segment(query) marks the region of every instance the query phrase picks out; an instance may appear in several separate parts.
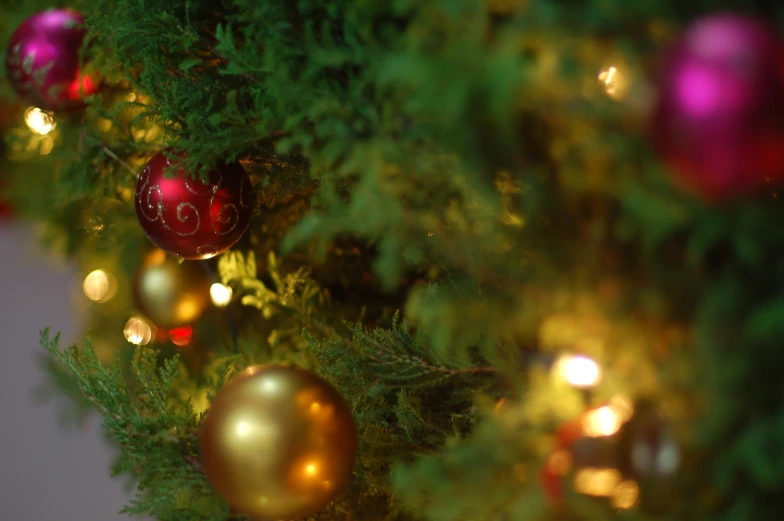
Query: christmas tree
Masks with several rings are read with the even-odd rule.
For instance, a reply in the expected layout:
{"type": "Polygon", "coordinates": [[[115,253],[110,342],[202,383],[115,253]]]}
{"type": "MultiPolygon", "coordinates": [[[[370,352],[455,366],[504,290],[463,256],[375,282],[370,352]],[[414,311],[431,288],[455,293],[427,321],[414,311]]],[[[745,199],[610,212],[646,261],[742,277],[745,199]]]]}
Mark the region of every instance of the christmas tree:
{"type": "Polygon", "coordinates": [[[46,248],[79,264],[90,327],[83,342],[69,348],[45,328],[40,339],[52,389],[72,422],[97,412],[118,450],[114,472],[135,482],[137,494],[124,511],[164,521],[271,519],[466,521],[470,520],[598,520],[779,521],[784,503],[784,409],[778,381],[784,369],[783,209],[777,195],[784,179],[784,44],[774,22],[784,23],[784,6],[760,2],[711,1],[383,0],[97,0],[54,7],[40,0],[2,0],[6,66],[2,195],[17,217],[35,221],[46,248]]]}

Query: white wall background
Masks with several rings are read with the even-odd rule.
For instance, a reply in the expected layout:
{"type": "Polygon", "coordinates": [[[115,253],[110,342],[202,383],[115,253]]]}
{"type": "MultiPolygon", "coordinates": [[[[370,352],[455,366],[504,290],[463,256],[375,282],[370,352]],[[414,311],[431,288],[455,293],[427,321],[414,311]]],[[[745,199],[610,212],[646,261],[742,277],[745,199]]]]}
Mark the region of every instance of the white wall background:
{"type": "Polygon", "coordinates": [[[109,479],[109,468],[112,452],[99,434],[99,421],[95,417],[83,430],[64,430],[58,423],[58,410],[54,403],[34,403],[32,391],[45,379],[37,364],[39,331],[46,326],[63,333],[63,339],[70,345],[82,331],[72,307],[72,283],[75,273],[68,266],[58,265],[37,250],[29,228],[0,218],[0,521],[114,521],[131,519],[118,514],[127,496],[121,481],[109,479]]]}

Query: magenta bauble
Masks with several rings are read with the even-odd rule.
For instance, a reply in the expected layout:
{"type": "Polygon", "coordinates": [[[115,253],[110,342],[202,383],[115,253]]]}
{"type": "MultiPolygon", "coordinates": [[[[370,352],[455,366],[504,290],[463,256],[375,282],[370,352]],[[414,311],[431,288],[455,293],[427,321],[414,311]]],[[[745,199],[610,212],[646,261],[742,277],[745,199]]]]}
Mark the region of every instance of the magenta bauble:
{"type": "Polygon", "coordinates": [[[68,9],[49,9],[30,16],[15,30],[10,39],[6,55],[6,65],[7,75],[13,87],[24,101],[45,110],[58,111],[67,111],[84,107],[84,96],[95,93],[98,83],[80,69],[80,54],[86,31],[83,26],[84,18],[78,12],[68,9]]]}
{"type": "Polygon", "coordinates": [[[250,179],[243,167],[237,163],[218,166],[210,170],[207,184],[190,176],[181,168],[171,168],[177,161],[176,156],[185,157],[184,153],[178,153],[168,150],[157,153],[148,163],[137,181],[135,204],[137,216],[143,230],[153,243],[167,252],[186,259],[206,259],[219,254],[236,244],[247,228],[251,217],[252,189],[250,179]]]}
{"type": "Polygon", "coordinates": [[[671,171],[678,185],[708,201],[717,201],[746,194],[784,180],[784,54],[781,42],[773,32],[759,22],[741,16],[724,14],[707,17],[691,26],[666,58],[659,84],[659,97],[654,124],[654,138],[660,154],[671,171]]]}

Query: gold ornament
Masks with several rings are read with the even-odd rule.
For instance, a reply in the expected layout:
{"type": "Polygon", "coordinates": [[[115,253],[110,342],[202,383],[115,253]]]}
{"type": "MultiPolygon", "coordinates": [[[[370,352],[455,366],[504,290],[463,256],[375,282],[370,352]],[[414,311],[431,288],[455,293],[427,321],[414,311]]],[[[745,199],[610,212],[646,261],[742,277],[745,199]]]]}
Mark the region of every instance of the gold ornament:
{"type": "Polygon", "coordinates": [[[298,519],[313,515],[324,507],[347,484],[352,472],[358,443],[356,428],[349,408],[337,391],[326,381],[302,369],[285,366],[251,366],[233,378],[214,400],[201,427],[199,442],[202,463],[210,482],[219,495],[237,511],[258,520],[298,519]]]}
{"type": "Polygon", "coordinates": [[[201,316],[210,304],[209,290],[210,286],[209,277],[197,263],[187,261],[180,263],[161,250],[156,250],[145,257],[134,278],[133,285],[134,299],[139,310],[156,325],[166,330],[190,324],[201,316]]]}

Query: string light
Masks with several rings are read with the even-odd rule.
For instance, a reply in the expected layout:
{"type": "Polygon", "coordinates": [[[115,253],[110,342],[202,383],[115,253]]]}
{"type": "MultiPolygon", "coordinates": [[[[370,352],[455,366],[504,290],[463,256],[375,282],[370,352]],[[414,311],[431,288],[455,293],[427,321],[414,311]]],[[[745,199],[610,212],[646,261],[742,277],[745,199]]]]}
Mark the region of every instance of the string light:
{"type": "Polygon", "coordinates": [[[598,79],[606,94],[611,98],[615,100],[620,100],[625,96],[628,90],[628,83],[626,79],[619,69],[613,66],[612,66],[602,69],[598,75],[598,79]]]}
{"type": "Polygon", "coordinates": [[[226,307],[231,301],[233,293],[232,289],[229,287],[219,283],[213,283],[210,288],[210,296],[213,303],[216,307],[226,307]]]}
{"type": "Polygon", "coordinates": [[[116,284],[113,276],[103,270],[99,269],[91,272],[85,277],[82,286],[83,291],[86,297],[93,301],[101,303],[105,302],[112,298],[116,292],[116,284]]]}
{"type": "Polygon", "coordinates": [[[555,369],[558,375],[570,385],[579,388],[588,388],[596,386],[599,382],[601,378],[601,371],[598,364],[590,358],[582,355],[565,355],[559,359],[555,365],[555,369]]]}
{"type": "Polygon", "coordinates": [[[30,129],[30,130],[39,135],[45,135],[51,132],[56,126],[54,119],[51,114],[36,107],[29,107],[26,111],[24,116],[25,122],[30,129]]]}
{"type": "Polygon", "coordinates": [[[126,339],[130,343],[136,345],[146,345],[151,341],[153,334],[152,329],[148,323],[141,317],[136,316],[129,319],[126,323],[123,331],[126,339]]]}

